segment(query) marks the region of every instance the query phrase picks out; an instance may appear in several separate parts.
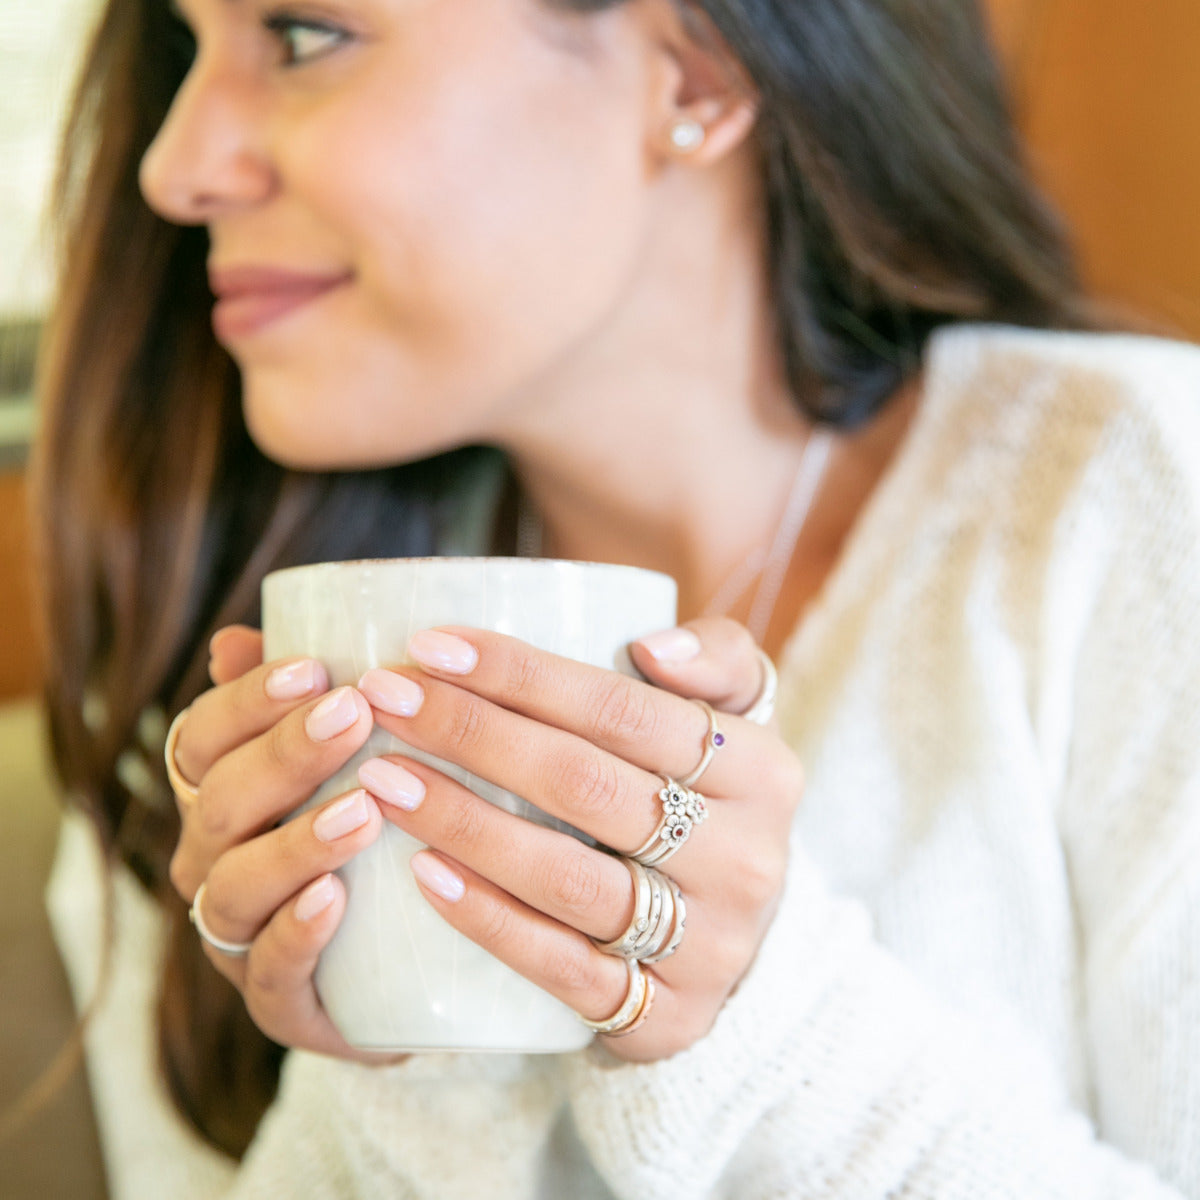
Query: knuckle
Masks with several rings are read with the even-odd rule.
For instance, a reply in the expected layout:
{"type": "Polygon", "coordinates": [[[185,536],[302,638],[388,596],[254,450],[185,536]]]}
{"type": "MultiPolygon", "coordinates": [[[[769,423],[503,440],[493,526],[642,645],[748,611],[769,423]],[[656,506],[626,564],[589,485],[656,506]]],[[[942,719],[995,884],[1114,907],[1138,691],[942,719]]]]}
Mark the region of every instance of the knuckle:
{"type": "Polygon", "coordinates": [[[778,895],[782,887],[785,861],[784,856],[771,852],[743,855],[736,871],[732,876],[742,908],[752,912],[757,912],[770,905],[778,895]]]}
{"type": "Polygon", "coordinates": [[[554,862],[550,869],[548,892],[551,900],[559,909],[576,916],[582,916],[593,910],[601,899],[603,888],[601,873],[589,853],[582,847],[576,851],[571,851],[566,858],[554,862]]]}
{"type": "Polygon", "coordinates": [[[187,858],[178,847],[171,857],[168,867],[168,875],[171,883],[181,898],[190,903],[199,885],[199,881],[187,858]]]}
{"type": "Polygon", "coordinates": [[[194,815],[201,834],[207,841],[221,843],[226,837],[230,827],[230,815],[225,805],[216,803],[212,793],[213,782],[210,776],[206,776],[207,787],[202,784],[193,806],[194,815]]]}
{"type": "Polygon", "coordinates": [[[556,943],[552,950],[548,948],[543,960],[542,971],[558,990],[570,995],[593,996],[604,992],[606,985],[603,968],[608,966],[586,941],[574,941],[565,949],[561,943],[556,943]]]}
{"type": "Polygon", "coordinates": [[[593,753],[570,754],[551,760],[550,792],[568,797],[571,808],[587,817],[602,818],[610,814],[618,807],[619,785],[615,761],[597,751],[593,753]]]}
{"type": "Polygon", "coordinates": [[[466,796],[461,802],[447,809],[445,813],[444,835],[447,842],[457,850],[472,847],[486,840],[489,812],[482,807],[486,802],[466,796]]]}
{"type": "Polygon", "coordinates": [[[651,701],[651,693],[623,676],[613,675],[604,678],[598,685],[593,701],[593,726],[599,741],[623,745],[657,740],[659,734],[659,720],[656,707],[651,701]]]}
{"type": "Polygon", "coordinates": [[[286,721],[280,721],[270,727],[263,736],[263,747],[267,764],[272,771],[281,775],[290,780],[297,776],[300,757],[296,752],[298,739],[290,723],[286,721]]]}
{"type": "Polygon", "coordinates": [[[483,706],[475,697],[463,693],[452,706],[444,731],[446,737],[452,748],[469,751],[479,746],[483,739],[485,724],[483,706]]]}
{"type": "Polygon", "coordinates": [[[500,951],[520,940],[513,911],[505,904],[497,902],[488,905],[480,915],[478,929],[481,942],[500,951]]]}
{"type": "Polygon", "coordinates": [[[510,651],[505,665],[504,676],[505,695],[513,700],[538,694],[543,688],[546,672],[537,655],[529,652],[520,646],[510,651]]]}
{"type": "Polygon", "coordinates": [[[228,902],[228,890],[225,885],[225,872],[219,859],[210,871],[205,881],[206,885],[203,900],[203,914],[205,922],[212,931],[219,936],[227,937],[231,940],[242,940],[242,923],[231,909],[228,902]]]}
{"type": "Polygon", "coordinates": [[[244,1001],[250,1018],[260,1030],[278,1040],[283,1040],[279,1036],[283,1026],[279,1016],[285,1007],[285,994],[287,989],[279,972],[256,961],[256,956],[252,954],[247,958],[247,966],[242,988],[244,1001]]]}

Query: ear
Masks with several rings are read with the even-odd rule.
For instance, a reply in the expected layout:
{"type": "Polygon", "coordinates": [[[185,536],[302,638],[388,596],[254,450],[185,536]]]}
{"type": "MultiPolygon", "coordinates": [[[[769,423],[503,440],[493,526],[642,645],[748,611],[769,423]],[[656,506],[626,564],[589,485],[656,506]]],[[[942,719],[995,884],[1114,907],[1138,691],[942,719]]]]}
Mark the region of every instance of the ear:
{"type": "Polygon", "coordinates": [[[649,130],[652,153],[662,161],[685,161],[699,165],[712,165],[729,155],[747,139],[756,121],[760,100],[742,65],[730,51],[707,16],[694,7],[678,5],[674,0],[649,0],[643,9],[656,69],[650,95],[649,130]]]}

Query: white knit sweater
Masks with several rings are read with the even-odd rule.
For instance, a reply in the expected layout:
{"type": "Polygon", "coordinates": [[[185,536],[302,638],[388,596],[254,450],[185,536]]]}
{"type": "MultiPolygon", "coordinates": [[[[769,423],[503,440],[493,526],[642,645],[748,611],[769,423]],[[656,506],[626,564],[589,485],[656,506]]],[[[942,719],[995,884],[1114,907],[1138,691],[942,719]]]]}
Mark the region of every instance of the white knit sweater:
{"type": "MultiPolygon", "coordinates": [[[[803,757],[809,778],[785,898],[755,964],[702,1042],[664,1063],[623,1065],[598,1048],[568,1057],[424,1056],[381,1070],[291,1053],[278,1098],[240,1169],[198,1148],[166,1108],[149,1066],[147,1024],[157,946],[154,914],[128,878],[119,877],[117,985],[89,1040],[89,1063],[116,1197],[330,1198],[702,1198],[1063,1198],[1200,1196],[1200,349],[1147,339],[962,328],[937,334],[929,350],[925,395],[907,441],[861,518],[836,572],[782,655],[781,728],[803,757]]],[[[79,824],[69,827],[51,889],[52,916],[77,988],[86,991],[98,878],[79,824]]]]}

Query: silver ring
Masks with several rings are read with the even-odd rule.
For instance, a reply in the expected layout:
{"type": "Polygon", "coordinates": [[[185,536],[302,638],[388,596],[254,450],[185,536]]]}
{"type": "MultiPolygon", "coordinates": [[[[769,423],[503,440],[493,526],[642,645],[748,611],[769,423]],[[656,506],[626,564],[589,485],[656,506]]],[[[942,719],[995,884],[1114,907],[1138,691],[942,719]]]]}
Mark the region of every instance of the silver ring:
{"type": "Polygon", "coordinates": [[[634,911],[629,925],[624,932],[614,939],[603,943],[592,939],[597,949],[606,954],[622,957],[634,957],[637,943],[642,941],[651,927],[650,912],[652,901],[652,886],[648,870],[633,859],[621,856],[620,860],[629,870],[634,888],[634,911]]]}
{"type": "Polygon", "coordinates": [[[700,699],[692,699],[704,711],[708,718],[709,728],[705,736],[702,756],[696,768],[686,776],[678,780],[681,786],[689,788],[698,781],[710,764],[716,750],[724,745],[725,737],[718,727],[716,714],[710,704],[700,699]]]}
{"type": "Polygon", "coordinates": [[[240,943],[228,941],[214,935],[206,925],[201,910],[201,903],[206,891],[206,880],[198,887],[189,911],[189,918],[201,939],[218,952],[229,957],[243,957],[248,954],[252,943],[240,943]]]}
{"type": "Polygon", "coordinates": [[[621,860],[629,870],[634,887],[634,911],[628,926],[618,937],[607,942],[591,939],[596,948],[605,954],[638,960],[644,963],[659,962],[673,954],[681,942],[686,918],[686,909],[681,892],[677,885],[653,867],[645,867],[634,860],[622,856],[621,860]]]}
{"type": "Polygon", "coordinates": [[[169,784],[182,805],[189,806],[195,803],[198,797],[198,786],[185,777],[178,766],[175,753],[178,736],[190,709],[184,708],[174,718],[168,730],[164,747],[164,760],[169,784]]]}
{"type": "Polygon", "coordinates": [[[643,1024],[652,1006],[654,995],[654,983],[642,970],[636,959],[630,958],[625,960],[628,975],[628,988],[622,1004],[610,1018],[602,1021],[593,1021],[577,1013],[581,1022],[596,1033],[605,1036],[623,1036],[632,1032],[643,1024]]]}
{"type": "Polygon", "coordinates": [[[664,786],[657,794],[662,806],[662,815],[654,831],[644,843],[628,856],[645,866],[658,866],[671,858],[689,838],[694,827],[703,823],[707,818],[707,804],[702,794],[685,787],[663,773],[664,786]]]}
{"type": "Polygon", "coordinates": [[[678,948],[683,938],[686,921],[686,907],[682,892],[676,883],[668,880],[674,903],[674,914],[668,938],[661,949],[651,947],[650,952],[639,956],[642,963],[648,965],[660,962],[671,956],[678,948]]]}
{"type": "Polygon", "coordinates": [[[744,719],[763,726],[768,724],[773,716],[778,684],[778,678],[775,666],[770,658],[763,650],[759,649],[758,654],[762,669],[762,680],[758,694],[747,709],[739,715],[744,719]]]}

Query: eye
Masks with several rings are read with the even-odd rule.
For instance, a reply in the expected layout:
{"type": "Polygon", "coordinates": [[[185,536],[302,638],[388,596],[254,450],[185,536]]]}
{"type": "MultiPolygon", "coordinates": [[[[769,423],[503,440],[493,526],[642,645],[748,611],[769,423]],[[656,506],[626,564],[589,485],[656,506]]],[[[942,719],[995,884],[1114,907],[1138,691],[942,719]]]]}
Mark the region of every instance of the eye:
{"type": "Polygon", "coordinates": [[[266,18],[263,23],[279,42],[283,52],[282,66],[287,67],[301,66],[324,57],[349,39],[349,31],[323,21],[300,17],[287,13],[276,13],[266,18]]]}

